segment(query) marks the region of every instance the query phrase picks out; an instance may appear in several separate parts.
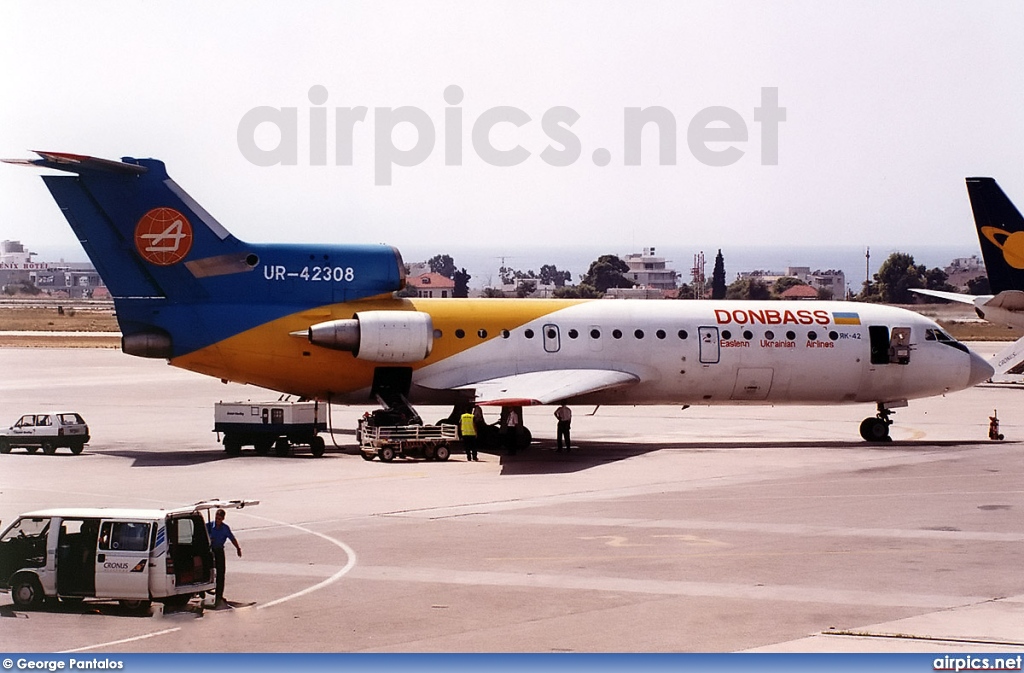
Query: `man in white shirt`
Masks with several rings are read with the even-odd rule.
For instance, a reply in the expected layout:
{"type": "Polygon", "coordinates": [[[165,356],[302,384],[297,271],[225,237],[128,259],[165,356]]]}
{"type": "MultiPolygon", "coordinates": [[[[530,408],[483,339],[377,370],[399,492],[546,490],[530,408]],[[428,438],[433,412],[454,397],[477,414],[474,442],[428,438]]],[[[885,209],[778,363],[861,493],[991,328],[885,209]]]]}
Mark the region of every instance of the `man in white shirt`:
{"type": "Polygon", "coordinates": [[[557,420],[557,448],[556,452],[562,452],[562,441],[564,436],[565,442],[565,450],[568,454],[570,450],[570,431],[572,411],[564,403],[553,413],[557,420]]]}

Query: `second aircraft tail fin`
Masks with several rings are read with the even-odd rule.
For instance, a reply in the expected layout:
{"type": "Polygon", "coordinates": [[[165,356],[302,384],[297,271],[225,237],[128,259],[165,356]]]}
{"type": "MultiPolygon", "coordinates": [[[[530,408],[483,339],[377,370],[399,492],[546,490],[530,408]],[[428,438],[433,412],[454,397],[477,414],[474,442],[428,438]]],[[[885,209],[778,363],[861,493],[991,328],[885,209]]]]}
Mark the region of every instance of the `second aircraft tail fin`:
{"type": "Polygon", "coordinates": [[[992,293],[997,294],[1006,290],[1024,290],[1024,217],[1002,190],[993,178],[983,177],[968,177],[966,181],[983,256],[992,293]]]}

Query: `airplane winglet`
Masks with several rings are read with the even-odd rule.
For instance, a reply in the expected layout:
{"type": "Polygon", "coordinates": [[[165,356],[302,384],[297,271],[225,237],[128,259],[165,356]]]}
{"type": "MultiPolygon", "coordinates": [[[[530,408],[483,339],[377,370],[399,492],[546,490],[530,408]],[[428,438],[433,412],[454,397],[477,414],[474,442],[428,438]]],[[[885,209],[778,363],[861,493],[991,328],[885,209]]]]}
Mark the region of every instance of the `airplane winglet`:
{"type": "Polygon", "coordinates": [[[121,161],[116,161],[69,153],[34,151],[41,159],[0,159],[1,162],[17,165],[43,167],[75,173],[90,171],[126,174],[141,174],[149,171],[146,167],[130,162],[135,160],[126,157],[121,161]]]}

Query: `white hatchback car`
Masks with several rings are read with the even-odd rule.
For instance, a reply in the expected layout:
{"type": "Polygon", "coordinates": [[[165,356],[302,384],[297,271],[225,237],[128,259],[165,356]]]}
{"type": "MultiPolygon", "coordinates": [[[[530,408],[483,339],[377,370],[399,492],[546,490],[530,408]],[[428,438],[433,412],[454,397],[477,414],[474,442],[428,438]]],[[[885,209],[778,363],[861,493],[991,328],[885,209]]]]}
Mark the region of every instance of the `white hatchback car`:
{"type": "Polygon", "coordinates": [[[80,454],[84,446],[90,439],[88,426],[81,416],[74,412],[49,412],[45,413],[23,415],[12,427],[0,431],[0,453],[7,454],[13,447],[24,447],[30,454],[41,448],[45,454],[53,454],[59,447],[68,447],[74,455],[80,454]]]}

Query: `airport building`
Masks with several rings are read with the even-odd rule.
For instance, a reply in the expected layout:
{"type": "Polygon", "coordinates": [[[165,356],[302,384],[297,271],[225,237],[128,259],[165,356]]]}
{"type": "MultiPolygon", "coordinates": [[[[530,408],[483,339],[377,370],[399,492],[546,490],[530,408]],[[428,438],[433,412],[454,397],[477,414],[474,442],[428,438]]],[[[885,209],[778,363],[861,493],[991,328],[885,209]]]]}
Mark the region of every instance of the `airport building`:
{"type": "Polygon", "coordinates": [[[82,299],[109,297],[109,293],[95,269],[90,263],[61,262],[43,262],[34,260],[37,254],[29,251],[20,241],[5,240],[0,242],[0,293],[13,294],[35,288],[49,296],[82,299]]]}

